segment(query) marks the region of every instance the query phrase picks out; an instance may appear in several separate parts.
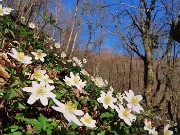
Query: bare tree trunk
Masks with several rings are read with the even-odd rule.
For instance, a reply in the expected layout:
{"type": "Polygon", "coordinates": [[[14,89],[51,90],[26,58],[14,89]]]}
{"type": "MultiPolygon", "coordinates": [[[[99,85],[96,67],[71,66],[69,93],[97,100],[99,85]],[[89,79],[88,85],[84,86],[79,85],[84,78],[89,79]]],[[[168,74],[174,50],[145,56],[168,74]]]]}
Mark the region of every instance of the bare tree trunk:
{"type": "Polygon", "coordinates": [[[144,82],[145,94],[147,105],[148,108],[152,108],[152,99],[153,87],[154,73],[153,69],[153,65],[152,50],[148,42],[148,39],[145,39],[144,44],[145,52],[144,67],[144,82]]]}
{"type": "Polygon", "coordinates": [[[74,29],[74,28],[76,21],[77,16],[78,6],[79,0],[76,1],[76,2],[74,14],[74,16],[73,20],[74,18],[73,22],[70,33],[68,41],[66,47],[66,53],[68,53],[69,48],[72,36],[74,29]]]}
{"type": "Polygon", "coordinates": [[[173,120],[173,118],[171,110],[171,105],[170,100],[172,95],[171,91],[173,91],[172,85],[173,75],[173,71],[172,56],[171,52],[172,48],[172,39],[170,35],[169,37],[166,50],[167,62],[167,68],[166,81],[166,85],[163,97],[160,103],[161,115],[162,118],[166,118],[168,113],[170,119],[173,120]]]}
{"type": "Polygon", "coordinates": [[[133,57],[132,50],[130,50],[130,59],[129,72],[129,80],[128,85],[129,83],[128,89],[131,90],[132,88],[132,78],[133,68],[133,64],[132,66],[133,62],[133,57]]]}
{"type": "Polygon", "coordinates": [[[84,1],[82,9],[80,16],[79,24],[78,25],[78,29],[75,35],[72,48],[70,54],[69,53],[69,58],[73,57],[72,56],[72,54],[74,50],[76,43],[77,37],[81,28],[82,20],[83,14],[85,9],[86,1],[84,1]]]}

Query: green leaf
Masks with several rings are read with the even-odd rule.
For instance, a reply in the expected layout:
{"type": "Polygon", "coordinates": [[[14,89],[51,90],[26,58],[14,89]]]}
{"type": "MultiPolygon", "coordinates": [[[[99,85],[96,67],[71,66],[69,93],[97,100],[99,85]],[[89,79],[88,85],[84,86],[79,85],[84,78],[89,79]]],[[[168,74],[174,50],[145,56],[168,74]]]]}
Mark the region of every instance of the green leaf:
{"type": "Polygon", "coordinates": [[[15,132],[10,135],[22,135],[22,132],[15,132]]]}
{"type": "Polygon", "coordinates": [[[71,126],[73,130],[77,128],[79,126],[73,122],[70,122],[69,125],[71,126]]]}
{"type": "Polygon", "coordinates": [[[101,118],[113,118],[114,116],[114,115],[108,112],[104,112],[106,113],[102,113],[100,117],[101,118]]]}
{"type": "Polygon", "coordinates": [[[9,30],[9,31],[15,40],[15,36],[13,31],[9,30]]]}
{"type": "Polygon", "coordinates": [[[20,80],[18,80],[14,82],[10,87],[13,87],[18,85],[22,83],[20,80]]]}
{"type": "Polygon", "coordinates": [[[48,118],[44,117],[41,113],[39,118],[38,116],[38,119],[42,126],[43,130],[47,129],[46,128],[47,119],[48,118]]]}
{"type": "Polygon", "coordinates": [[[14,117],[16,120],[23,120],[24,118],[23,114],[21,113],[20,113],[14,117]]]}
{"type": "Polygon", "coordinates": [[[11,125],[13,126],[9,127],[11,130],[11,132],[16,132],[14,131],[18,130],[19,127],[16,125],[11,125]]]}
{"type": "Polygon", "coordinates": [[[27,130],[26,135],[32,135],[32,134],[29,130],[28,132],[27,130]]]}
{"type": "Polygon", "coordinates": [[[14,99],[15,93],[16,93],[14,89],[8,89],[7,94],[7,99],[8,101],[12,99],[13,97],[14,99]]]}
{"type": "Polygon", "coordinates": [[[105,131],[101,131],[101,132],[96,135],[105,135],[105,131]]]}
{"type": "Polygon", "coordinates": [[[26,106],[21,103],[18,103],[18,108],[22,109],[26,109],[26,106]]]}
{"type": "Polygon", "coordinates": [[[25,118],[24,120],[25,120],[27,124],[29,124],[33,125],[34,129],[35,127],[36,132],[38,132],[39,133],[42,129],[42,124],[36,119],[29,119],[25,118]]]}

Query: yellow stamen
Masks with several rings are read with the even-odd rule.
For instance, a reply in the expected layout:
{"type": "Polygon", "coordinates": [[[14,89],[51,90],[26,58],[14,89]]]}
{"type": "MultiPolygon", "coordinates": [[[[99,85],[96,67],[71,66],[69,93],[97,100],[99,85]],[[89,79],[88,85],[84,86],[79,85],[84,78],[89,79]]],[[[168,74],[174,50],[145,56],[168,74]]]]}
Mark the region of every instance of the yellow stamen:
{"type": "Polygon", "coordinates": [[[84,119],[85,122],[89,124],[91,123],[92,119],[92,117],[90,116],[85,116],[84,119]]]}
{"type": "Polygon", "coordinates": [[[132,104],[134,105],[138,105],[139,103],[139,102],[138,98],[134,96],[131,100],[132,104]]]}
{"type": "Polygon", "coordinates": [[[80,79],[79,76],[76,75],[73,80],[75,83],[78,83],[80,79]]]}
{"type": "Polygon", "coordinates": [[[151,123],[150,125],[149,123],[147,126],[148,129],[151,129],[152,127],[151,123]]]}
{"type": "Polygon", "coordinates": [[[36,79],[42,78],[42,74],[41,71],[38,70],[34,72],[34,75],[36,79]]]}
{"type": "Polygon", "coordinates": [[[75,111],[77,108],[77,106],[73,103],[71,102],[73,101],[68,101],[65,105],[67,110],[71,113],[75,111]]]}
{"type": "Polygon", "coordinates": [[[23,60],[24,58],[24,53],[23,52],[19,52],[17,55],[17,57],[19,60],[23,60]]]}
{"type": "Polygon", "coordinates": [[[44,87],[40,86],[37,90],[37,94],[39,95],[43,95],[41,96],[45,95],[46,91],[45,91],[44,87]]]}
{"type": "Polygon", "coordinates": [[[126,109],[123,111],[123,116],[127,118],[130,114],[130,110],[126,109]]]}
{"type": "Polygon", "coordinates": [[[111,96],[110,95],[106,95],[104,99],[104,102],[107,104],[109,104],[111,100],[111,96]]]}

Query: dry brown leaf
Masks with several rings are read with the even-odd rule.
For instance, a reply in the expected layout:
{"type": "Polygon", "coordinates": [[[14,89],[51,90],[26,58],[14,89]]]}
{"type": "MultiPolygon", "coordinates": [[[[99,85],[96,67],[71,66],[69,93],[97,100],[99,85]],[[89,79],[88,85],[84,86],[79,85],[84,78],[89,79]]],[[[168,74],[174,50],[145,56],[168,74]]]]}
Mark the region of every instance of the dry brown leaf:
{"type": "Polygon", "coordinates": [[[11,68],[15,67],[15,64],[11,63],[11,62],[8,58],[7,54],[5,53],[0,53],[0,64],[3,66],[7,66],[5,67],[11,68]]]}
{"type": "Polygon", "coordinates": [[[0,88],[2,88],[5,84],[5,80],[2,78],[0,78],[0,88]]]}
{"type": "Polygon", "coordinates": [[[4,68],[0,63],[0,76],[4,77],[5,78],[9,78],[10,77],[8,73],[9,72],[6,72],[4,68]]]}

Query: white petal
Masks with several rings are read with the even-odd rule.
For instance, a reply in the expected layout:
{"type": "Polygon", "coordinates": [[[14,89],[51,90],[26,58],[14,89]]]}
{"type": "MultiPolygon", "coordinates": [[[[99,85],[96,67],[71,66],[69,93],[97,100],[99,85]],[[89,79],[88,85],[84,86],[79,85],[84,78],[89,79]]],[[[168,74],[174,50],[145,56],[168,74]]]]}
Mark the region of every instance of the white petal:
{"type": "Polygon", "coordinates": [[[16,58],[16,56],[14,54],[8,53],[7,54],[14,58],[16,58]]]}
{"type": "Polygon", "coordinates": [[[37,53],[35,52],[30,52],[35,56],[37,56],[37,53]]]}
{"type": "Polygon", "coordinates": [[[40,99],[36,96],[37,95],[31,94],[27,102],[29,104],[33,104],[36,100],[40,99]]]}
{"type": "Polygon", "coordinates": [[[76,115],[80,116],[84,114],[84,112],[80,110],[75,110],[73,113],[76,115]]]}
{"type": "Polygon", "coordinates": [[[59,101],[55,98],[52,98],[52,99],[56,105],[60,107],[61,108],[65,108],[65,105],[59,101]]]}
{"type": "Polygon", "coordinates": [[[64,112],[63,113],[63,114],[65,118],[68,122],[71,122],[72,120],[72,116],[75,116],[71,114],[70,113],[66,111],[64,112]]]}
{"type": "Polygon", "coordinates": [[[143,98],[142,95],[138,95],[135,97],[137,97],[140,102],[143,98]]]}
{"type": "Polygon", "coordinates": [[[17,52],[15,48],[12,48],[12,53],[16,56],[18,52],[17,52]]]}
{"type": "Polygon", "coordinates": [[[71,116],[72,121],[78,125],[78,126],[82,126],[82,123],[77,119],[78,118],[74,115],[71,116]]]}
{"type": "Polygon", "coordinates": [[[33,92],[35,90],[31,87],[25,87],[21,89],[24,91],[29,92],[33,92]]]}
{"type": "Polygon", "coordinates": [[[45,106],[48,105],[48,101],[47,97],[41,97],[40,99],[41,103],[45,106]]]}
{"type": "Polygon", "coordinates": [[[63,113],[62,109],[60,107],[52,106],[51,106],[53,109],[59,112],[63,113]]]}
{"type": "Polygon", "coordinates": [[[44,58],[42,57],[39,59],[43,62],[44,62],[44,58]]]}
{"type": "Polygon", "coordinates": [[[132,125],[129,119],[125,118],[124,120],[126,124],[128,124],[130,127],[132,125]]]}
{"type": "Polygon", "coordinates": [[[50,92],[48,92],[47,95],[47,97],[55,98],[56,96],[54,93],[50,92]]]}

